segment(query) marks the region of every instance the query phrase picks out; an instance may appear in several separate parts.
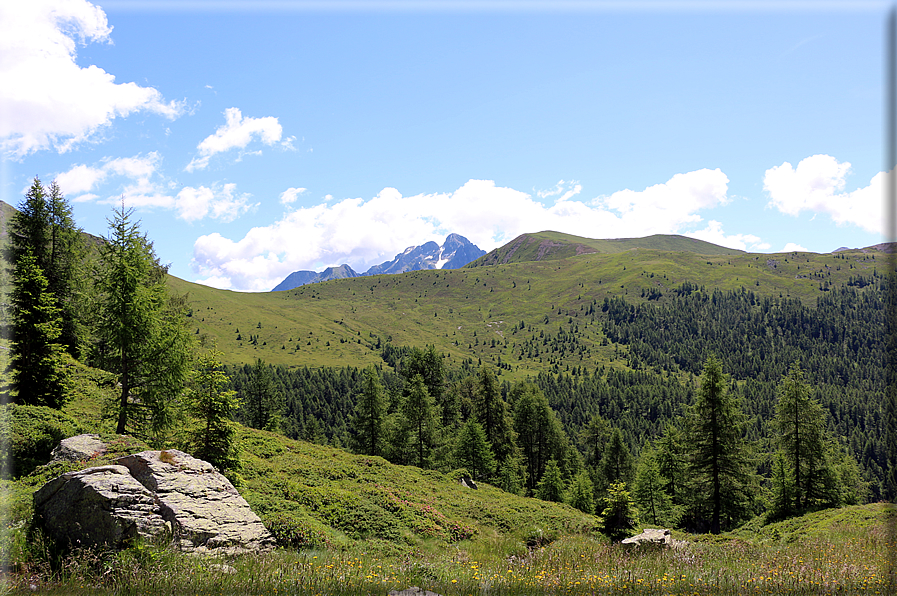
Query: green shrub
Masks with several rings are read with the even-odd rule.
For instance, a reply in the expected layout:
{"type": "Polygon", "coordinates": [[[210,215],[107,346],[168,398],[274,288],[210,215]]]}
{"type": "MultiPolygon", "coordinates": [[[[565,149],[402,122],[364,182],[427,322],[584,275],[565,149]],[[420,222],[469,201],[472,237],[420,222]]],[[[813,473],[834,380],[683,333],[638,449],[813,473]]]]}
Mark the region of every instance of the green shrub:
{"type": "Polygon", "coordinates": [[[38,466],[48,463],[52,451],[62,439],[79,434],[80,430],[78,423],[71,417],[57,410],[44,406],[35,406],[15,404],[9,404],[0,408],[0,473],[5,478],[23,476],[29,474],[38,466]]]}

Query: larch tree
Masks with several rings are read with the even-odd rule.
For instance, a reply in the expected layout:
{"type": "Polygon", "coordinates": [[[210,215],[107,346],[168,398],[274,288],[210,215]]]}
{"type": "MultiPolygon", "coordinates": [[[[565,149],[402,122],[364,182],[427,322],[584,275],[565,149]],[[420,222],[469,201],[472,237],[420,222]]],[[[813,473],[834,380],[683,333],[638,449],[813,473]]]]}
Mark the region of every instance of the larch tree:
{"type": "Polygon", "coordinates": [[[356,452],[368,455],[380,456],[384,454],[386,435],[387,398],[378,373],[372,366],[364,370],[363,391],[358,397],[350,424],[353,431],[353,447],[356,452]]]}
{"type": "Polygon", "coordinates": [[[433,399],[429,394],[422,375],[415,375],[411,380],[409,391],[402,405],[402,413],[404,418],[405,428],[410,439],[409,443],[414,452],[417,467],[426,468],[435,437],[437,421],[433,399]]]}
{"type": "Polygon", "coordinates": [[[249,366],[249,382],[241,395],[242,409],[242,420],[248,427],[276,432],[280,432],[280,419],[284,404],[283,396],[275,387],[273,382],[271,366],[259,358],[254,365],[249,366]]]}
{"type": "Polygon", "coordinates": [[[747,510],[749,499],[747,492],[750,474],[745,443],[742,434],[743,418],[738,400],[730,394],[728,376],[724,374],[719,360],[712,356],[706,360],[691,414],[688,443],[690,447],[690,470],[692,478],[692,493],[695,498],[692,504],[692,517],[706,518],[711,533],[720,533],[724,522],[731,523],[743,517],[747,510]]]}
{"type": "Polygon", "coordinates": [[[779,446],[787,462],[792,477],[791,481],[793,501],[791,507],[796,511],[804,510],[814,499],[819,498],[822,492],[824,479],[819,477],[827,472],[825,430],[825,413],[820,403],[812,397],[810,387],[798,362],[794,362],[781,383],[777,405],[775,423],[779,433],[779,446]]]}
{"type": "Polygon", "coordinates": [[[491,476],[495,470],[495,460],[491,446],[487,441],[485,432],[480,424],[471,419],[461,427],[456,440],[455,449],[455,459],[458,466],[466,468],[475,480],[491,476]]]}
{"type": "Polygon", "coordinates": [[[182,396],[191,370],[192,341],[185,322],[186,302],[184,298],[170,296],[165,283],[166,268],[160,265],[150,242],[131,218],[133,211],[121,206],[109,221],[110,235],[100,247],[99,269],[96,282],[98,293],[96,336],[92,358],[98,366],[117,375],[119,384],[116,433],[123,434],[133,425],[135,433],[147,437],[156,436],[172,424],[172,405],[182,396]]]}

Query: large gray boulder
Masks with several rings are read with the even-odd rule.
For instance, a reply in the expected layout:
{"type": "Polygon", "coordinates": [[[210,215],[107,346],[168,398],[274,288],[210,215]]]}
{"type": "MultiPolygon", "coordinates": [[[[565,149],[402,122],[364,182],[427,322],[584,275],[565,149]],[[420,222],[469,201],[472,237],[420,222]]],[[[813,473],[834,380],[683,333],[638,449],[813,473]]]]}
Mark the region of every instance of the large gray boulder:
{"type": "Polygon", "coordinates": [[[170,533],[172,528],[161,516],[161,508],[154,494],[132,477],[126,467],[117,465],[90,468],[66,473],[44,485],[33,496],[36,521],[55,540],[63,545],[76,546],[122,548],[130,540],[137,537],[154,538],[170,533]]]}
{"type": "Polygon", "coordinates": [[[275,545],[274,538],[229,481],[210,464],[177,450],[146,451],[116,459],[116,463],[126,467],[138,482],[155,494],[161,506],[161,516],[172,525],[175,539],[182,550],[199,553],[211,551],[230,554],[270,550],[275,545]]]}
{"type": "Polygon", "coordinates": [[[272,536],[229,481],[208,463],[176,450],[147,451],[117,459],[115,465],[98,467],[66,473],[48,483],[34,494],[35,515],[38,523],[56,540],[68,545],[96,546],[121,548],[134,538],[172,540],[182,550],[193,553],[235,554],[269,550],[276,545],[272,536]]]}
{"type": "Polygon", "coordinates": [[[106,449],[105,442],[101,441],[99,435],[93,434],[82,434],[62,440],[56,448],[51,452],[51,461],[76,461],[87,460],[105,453],[106,449]]]}

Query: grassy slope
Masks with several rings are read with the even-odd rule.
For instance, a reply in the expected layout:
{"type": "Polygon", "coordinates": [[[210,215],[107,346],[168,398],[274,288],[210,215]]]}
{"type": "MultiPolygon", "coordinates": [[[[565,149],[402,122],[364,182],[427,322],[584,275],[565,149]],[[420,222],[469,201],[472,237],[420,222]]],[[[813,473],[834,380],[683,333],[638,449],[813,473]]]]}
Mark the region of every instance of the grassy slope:
{"type": "Polygon", "coordinates": [[[744,254],[741,250],[730,249],[707,242],[678,235],[666,235],[658,234],[641,238],[601,239],[591,239],[553,231],[544,231],[538,233],[522,235],[470,263],[467,267],[473,267],[534,261],[562,259],[589,253],[613,254],[639,248],[665,251],[688,252],[705,255],[725,255],[744,254]]]}
{"type": "Polygon", "coordinates": [[[362,366],[379,361],[377,341],[419,346],[431,343],[448,356],[450,367],[467,358],[497,363],[499,357],[514,368],[502,373],[513,379],[547,369],[547,362],[517,358],[514,327],[524,320],[527,327],[554,333],[571,319],[580,326],[580,339],[591,351],[584,359],[570,357],[563,365],[594,365],[612,363],[614,346],[600,346],[602,335],[598,324],[590,324],[584,314],[589,305],[600,305],[606,296],[621,295],[635,303],[648,301],[640,297],[643,290],[657,289],[664,293],[661,302],[672,298],[672,289],[687,281],[724,290],[746,288],[761,295],[790,296],[812,306],[823,292],[818,288],[822,280],[839,287],[852,275],[871,275],[876,266],[883,273],[887,256],[878,252],[849,251],[837,255],[812,253],[709,255],[648,249],[634,249],[614,254],[584,254],[571,259],[534,261],[468,269],[424,271],[331,281],[284,292],[241,293],[212,289],[171,277],[170,284],[175,291],[189,294],[194,330],[214,341],[228,363],[252,362],[259,357],[270,363],[300,366],[350,365],[362,366]],[[250,336],[258,336],[257,346],[249,342],[250,336]]]}
{"type": "MultiPolygon", "coordinates": [[[[294,545],[347,547],[364,538],[371,547],[394,553],[406,551],[426,543],[444,544],[466,538],[491,540],[507,535],[524,541],[528,534],[550,536],[591,531],[596,519],[564,505],[519,497],[483,484],[476,490],[463,487],[453,477],[412,467],[392,465],[381,458],[354,455],[338,449],[292,440],[277,434],[239,427],[244,484],[239,490],[270,529],[294,545]]],[[[48,480],[67,470],[111,463],[114,457],[148,448],[143,442],[114,435],[114,417],[104,413],[104,405],[115,399],[115,380],[105,372],[74,364],[72,393],[62,412],[72,420],[76,432],[95,432],[113,446],[109,454],[91,461],[42,467],[16,481],[0,481],[0,508],[14,534],[12,543],[23,540],[24,521],[31,516],[31,494],[48,480]]],[[[190,423],[180,424],[167,439],[165,447],[185,449],[183,431],[190,423]]],[[[0,539],[0,551],[10,547],[0,539]]]]}

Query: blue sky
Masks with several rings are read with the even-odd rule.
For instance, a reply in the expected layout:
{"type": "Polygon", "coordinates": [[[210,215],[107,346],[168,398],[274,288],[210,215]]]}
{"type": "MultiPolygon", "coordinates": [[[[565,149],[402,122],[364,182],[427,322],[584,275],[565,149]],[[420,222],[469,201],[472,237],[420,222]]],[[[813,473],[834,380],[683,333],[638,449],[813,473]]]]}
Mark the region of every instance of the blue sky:
{"type": "Polygon", "coordinates": [[[292,271],[347,263],[361,272],[411,246],[458,232],[488,251],[523,233],[550,229],[595,238],[634,237],[657,233],[683,234],[748,251],[775,252],[790,249],[824,252],[882,242],[884,23],[887,3],[761,3],[753,2],[653,3],[568,2],[555,9],[550,3],[370,2],[115,2],[92,4],[84,0],[4,2],[0,6],[0,199],[17,206],[34,176],[59,182],[85,232],[107,234],[106,220],[122,198],[138,215],[159,256],[178,277],[233,290],[267,291],[292,271]]]}

